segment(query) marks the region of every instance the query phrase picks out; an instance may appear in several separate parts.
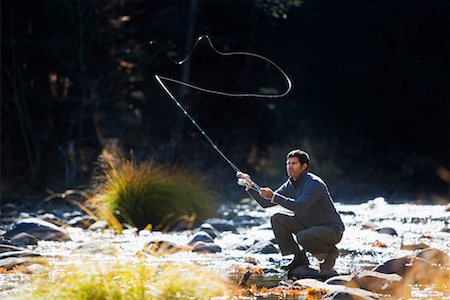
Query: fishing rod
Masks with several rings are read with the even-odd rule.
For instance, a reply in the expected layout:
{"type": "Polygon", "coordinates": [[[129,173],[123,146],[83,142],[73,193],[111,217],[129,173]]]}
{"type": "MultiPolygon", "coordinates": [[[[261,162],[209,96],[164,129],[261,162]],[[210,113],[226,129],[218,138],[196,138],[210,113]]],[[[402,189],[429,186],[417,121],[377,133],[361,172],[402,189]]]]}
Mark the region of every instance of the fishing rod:
{"type": "MultiPolygon", "coordinates": [[[[192,117],[171,92],[164,83],[163,80],[175,83],[197,90],[204,92],[223,96],[239,98],[259,97],[260,98],[281,98],[288,94],[292,88],[292,82],[286,73],[276,64],[272,61],[260,55],[248,52],[222,52],[217,50],[213,45],[209,37],[207,36],[200,36],[197,40],[192,49],[186,58],[178,62],[172,59],[173,62],[180,65],[187,61],[193,53],[199,42],[206,39],[210,47],[217,53],[222,56],[239,55],[249,56],[258,58],[274,66],[285,78],[287,85],[286,91],[280,94],[266,94],[244,93],[230,93],[201,87],[178,80],[156,74],[154,76],[158,83],[169,97],[197,129],[206,140],[212,147],[228,164],[235,172],[241,172],[239,168],[225,155],[206,133],[192,117]]],[[[260,192],[261,188],[259,185],[252,181],[251,187],[247,183],[243,184],[242,180],[238,179],[238,184],[246,187],[247,192],[250,189],[260,192]]],[[[276,194],[284,198],[286,197],[277,193],[276,194]]],[[[152,44],[157,42],[151,41],[152,44]]]]}

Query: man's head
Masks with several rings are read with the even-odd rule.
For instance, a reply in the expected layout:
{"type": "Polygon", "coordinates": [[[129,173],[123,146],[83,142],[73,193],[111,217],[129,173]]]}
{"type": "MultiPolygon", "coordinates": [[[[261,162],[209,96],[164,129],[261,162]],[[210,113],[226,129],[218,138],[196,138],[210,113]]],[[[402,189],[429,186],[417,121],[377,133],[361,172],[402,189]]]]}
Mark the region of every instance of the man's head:
{"type": "Polygon", "coordinates": [[[291,151],[287,154],[286,163],[286,170],[289,177],[293,179],[298,179],[298,178],[302,173],[306,172],[309,166],[309,163],[310,159],[308,153],[299,149],[296,149],[291,151]]]}

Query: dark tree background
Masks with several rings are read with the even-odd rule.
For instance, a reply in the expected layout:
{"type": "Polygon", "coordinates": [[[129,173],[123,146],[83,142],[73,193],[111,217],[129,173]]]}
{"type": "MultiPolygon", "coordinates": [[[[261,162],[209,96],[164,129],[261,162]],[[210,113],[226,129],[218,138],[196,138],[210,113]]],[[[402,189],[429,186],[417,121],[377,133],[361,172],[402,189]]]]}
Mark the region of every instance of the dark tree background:
{"type": "Polygon", "coordinates": [[[160,74],[207,87],[233,92],[280,92],[286,87],[283,78],[272,66],[248,57],[222,57],[201,42],[190,61],[178,67],[170,59],[182,60],[191,50],[198,36],[208,34],[219,51],[248,51],[264,55],[279,64],[293,79],[294,89],[287,97],[277,100],[231,99],[198,92],[170,84],[171,90],[181,99],[193,116],[219,146],[241,169],[252,173],[259,183],[275,185],[283,181],[285,153],[292,148],[299,147],[309,151],[313,158],[312,169],[326,180],[335,198],[341,201],[365,200],[375,196],[384,196],[390,201],[449,201],[449,5],[446,1],[394,2],[264,0],[246,1],[51,1],[45,2],[3,1],[1,5],[1,191],[3,198],[46,195],[48,189],[59,191],[72,187],[83,188],[89,186],[98,156],[104,149],[118,148],[137,159],[150,159],[160,163],[181,165],[208,176],[227,199],[245,195],[235,185],[234,173],[203,139],[157,84],[152,75],[160,74]]]}

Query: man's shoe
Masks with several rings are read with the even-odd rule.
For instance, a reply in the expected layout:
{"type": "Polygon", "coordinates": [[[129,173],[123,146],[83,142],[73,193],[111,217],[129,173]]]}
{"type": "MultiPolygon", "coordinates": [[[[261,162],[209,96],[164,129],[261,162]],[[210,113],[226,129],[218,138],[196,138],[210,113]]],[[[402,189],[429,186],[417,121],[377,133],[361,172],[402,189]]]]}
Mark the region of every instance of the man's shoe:
{"type": "Polygon", "coordinates": [[[282,270],[292,270],[300,266],[307,265],[308,265],[308,260],[305,254],[303,253],[299,254],[296,254],[293,260],[288,265],[282,266],[281,267],[282,270]]]}
{"type": "Polygon", "coordinates": [[[335,246],[333,246],[328,253],[324,260],[320,265],[320,271],[322,272],[326,272],[332,270],[333,266],[334,268],[335,262],[336,260],[339,255],[339,252],[335,246]]]}

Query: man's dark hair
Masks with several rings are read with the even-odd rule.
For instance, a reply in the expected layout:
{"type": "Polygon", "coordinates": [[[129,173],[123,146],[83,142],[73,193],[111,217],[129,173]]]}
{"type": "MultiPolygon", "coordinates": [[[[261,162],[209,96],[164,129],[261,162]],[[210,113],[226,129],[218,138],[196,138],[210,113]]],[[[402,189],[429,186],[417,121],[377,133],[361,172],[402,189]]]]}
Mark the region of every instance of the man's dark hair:
{"type": "Polygon", "coordinates": [[[291,151],[287,154],[287,158],[296,157],[300,160],[299,161],[302,165],[305,163],[307,163],[309,168],[310,162],[310,158],[308,153],[304,151],[299,149],[296,149],[291,151]]]}

